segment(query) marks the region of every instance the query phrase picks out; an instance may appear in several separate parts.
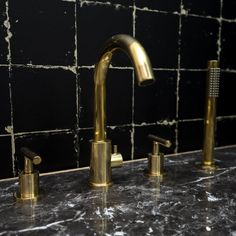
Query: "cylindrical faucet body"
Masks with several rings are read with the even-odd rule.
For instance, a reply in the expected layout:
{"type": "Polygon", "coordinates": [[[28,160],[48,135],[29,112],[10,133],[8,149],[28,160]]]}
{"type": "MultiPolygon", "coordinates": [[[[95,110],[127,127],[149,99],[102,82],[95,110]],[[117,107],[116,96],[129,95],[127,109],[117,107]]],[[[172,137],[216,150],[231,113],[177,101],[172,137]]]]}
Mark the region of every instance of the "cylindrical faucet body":
{"type": "Polygon", "coordinates": [[[107,186],[111,184],[111,144],[110,140],[107,140],[106,129],[106,79],[107,71],[109,67],[113,54],[118,50],[124,51],[128,55],[132,62],[136,73],[136,77],[140,86],[144,86],[150,84],[154,82],[154,77],[151,64],[149,59],[144,49],[141,45],[137,40],[130,36],[120,34],[122,35],[116,35],[112,37],[107,41],[103,50],[99,57],[98,63],[96,64],[94,76],[94,138],[91,142],[90,178],[90,185],[99,187],[103,186],[107,186]]]}

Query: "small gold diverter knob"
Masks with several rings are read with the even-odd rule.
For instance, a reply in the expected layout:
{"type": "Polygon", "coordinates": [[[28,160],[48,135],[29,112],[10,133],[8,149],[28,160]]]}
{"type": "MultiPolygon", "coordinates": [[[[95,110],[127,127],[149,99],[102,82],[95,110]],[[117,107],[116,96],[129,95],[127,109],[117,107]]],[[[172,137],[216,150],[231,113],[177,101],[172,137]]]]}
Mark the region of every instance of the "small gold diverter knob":
{"type": "Polygon", "coordinates": [[[118,152],[118,148],[117,145],[114,145],[113,148],[113,152],[111,158],[111,167],[113,168],[122,167],[123,163],[123,158],[121,154],[121,153],[118,152]]]}
{"type": "Polygon", "coordinates": [[[19,200],[23,200],[21,201],[27,200],[37,201],[39,194],[39,172],[35,170],[34,169],[33,165],[37,165],[41,163],[42,162],[42,158],[40,156],[33,152],[29,149],[25,147],[22,147],[20,151],[22,156],[24,157],[24,170],[20,171],[19,174],[19,192],[15,195],[18,201],[19,200]]]}
{"type": "Polygon", "coordinates": [[[153,148],[152,153],[149,153],[148,156],[148,176],[153,177],[158,177],[162,178],[162,177],[164,173],[164,154],[159,151],[159,144],[168,148],[171,146],[171,142],[170,141],[156,136],[151,134],[149,134],[148,137],[153,143],[153,148]]]}

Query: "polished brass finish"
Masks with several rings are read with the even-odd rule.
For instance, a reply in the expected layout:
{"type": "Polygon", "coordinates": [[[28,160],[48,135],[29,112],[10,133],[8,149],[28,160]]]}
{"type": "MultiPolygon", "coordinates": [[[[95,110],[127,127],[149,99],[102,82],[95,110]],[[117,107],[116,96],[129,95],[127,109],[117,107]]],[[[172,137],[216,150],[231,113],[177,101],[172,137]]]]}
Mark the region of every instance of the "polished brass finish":
{"type": "Polygon", "coordinates": [[[217,99],[219,91],[219,73],[220,71],[219,66],[219,62],[215,60],[212,60],[208,62],[208,72],[207,79],[206,98],[205,116],[204,121],[204,134],[203,151],[202,168],[208,170],[213,170],[216,168],[214,158],[215,135],[216,111],[216,107],[217,99]]]}
{"type": "Polygon", "coordinates": [[[27,148],[22,148],[21,151],[24,157],[24,170],[19,172],[19,193],[15,194],[17,200],[23,201],[28,200],[35,201],[38,199],[39,193],[39,172],[34,170],[33,165],[37,165],[41,163],[42,159],[42,158],[27,148]]]}
{"type": "Polygon", "coordinates": [[[118,152],[118,150],[117,145],[114,145],[113,148],[113,153],[111,157],[111,167],[113,168],[122,167],[123,163],[123,158],[121,154],[121,153],[118,152]]]}
{"type": "Polygon", "coordinates": [[[91,141],[91,153],[93,156],[93,158],[91,158],[90,165],[90,182],[91,186],[98,187],[103,187],[111,185],[111,143],[110,139],[105,141],[91,141]]]}
{"type": "Polygon", "coordinates": [[[159,151],[159,144],[168,148],[171,146],[171,142],[170,141],[150,134],[148,137],[153,143],[153,151],[148,156],[148,176],[153,177],[157,177],[162,178],[164,173],[164,154],[159,151]]]}
{"type": "Polygon", "coordinates": [[[126,35],[115,35],[107,41],[103,50],[99,57],[98,62],[95,67],[94,80],[94,139],[92,140],[90,168],[90,182],[92,186],[106,186],[110,185],[111,181],[111,152],[110,141],[107,140],[106,129],[106,78],[107,71],[114,53],[118,50],[124,51],[128,55],[132,62],[135,70],[137,79],[140,86],[145,86],[154,82],[154,77],[151,64],[147,55],[144,49],[138,41],[130,36],[126,35]],[[98,144],[100,148],[97,150],[96,144],[98,144]]]}

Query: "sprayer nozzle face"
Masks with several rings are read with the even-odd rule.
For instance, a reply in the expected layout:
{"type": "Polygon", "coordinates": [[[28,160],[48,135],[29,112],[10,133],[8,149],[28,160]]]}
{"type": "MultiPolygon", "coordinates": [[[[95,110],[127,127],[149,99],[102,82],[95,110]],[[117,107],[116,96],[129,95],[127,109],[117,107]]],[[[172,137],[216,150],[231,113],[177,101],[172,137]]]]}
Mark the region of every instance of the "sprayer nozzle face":
{"type": "Polygon", "coordinates": [[[151,79],[146,79],[140,82],[139,85],[141,87],[149,86],[150,85],[154,83],[155,81],[155,79],[153,78],[149,78],[151,79]]]}
{"type": "Polygon", "coordinates": [[[220,74],[220,68],[209,68],[208,74],[209,78],[209,83],[208,96],[211,97],[218,97],[219,95],[219,90],[220,74]]]}

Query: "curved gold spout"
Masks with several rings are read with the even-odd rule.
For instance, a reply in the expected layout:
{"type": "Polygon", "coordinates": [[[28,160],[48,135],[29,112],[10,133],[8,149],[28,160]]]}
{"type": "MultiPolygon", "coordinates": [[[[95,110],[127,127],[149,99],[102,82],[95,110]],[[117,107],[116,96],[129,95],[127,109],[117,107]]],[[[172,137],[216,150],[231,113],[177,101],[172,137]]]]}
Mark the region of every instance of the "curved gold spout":
{"type": "Polygon", "coordinates": [[[90,183],[95,186],[106,186],[110,184],[111,174],[111,143],[108,139],[107,141],[106,132],[106,76],[113,54],[118,50],[122,50],[128,55],[132,62],[136,73],[136,77],[138,81],[138,86],[145,86],[150,84],[154,82],[154,77],[152,67],[149,59],[143,47],[137,40],[130,36],[121,34],[112,37],[107,41],[103,50],[99,57],[98,63],[96,64],[94,76],[94,84],[95,88],[94,95],[94,140],[92,140],[92,146],[90,168],[90,183]]]}

